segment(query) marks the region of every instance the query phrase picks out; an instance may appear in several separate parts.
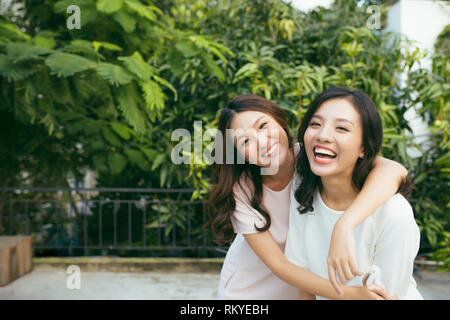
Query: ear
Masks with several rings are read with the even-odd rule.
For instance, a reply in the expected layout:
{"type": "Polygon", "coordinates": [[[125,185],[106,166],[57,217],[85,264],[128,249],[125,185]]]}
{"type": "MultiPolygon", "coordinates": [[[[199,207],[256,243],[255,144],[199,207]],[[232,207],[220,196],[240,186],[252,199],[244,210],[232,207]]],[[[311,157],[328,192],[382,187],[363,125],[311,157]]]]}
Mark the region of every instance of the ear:
{"type": "Polygon", "coordinates": [[[359,153],[359,158],[364,158],[364,149],[362,148],[360,155],[359,153]]]}

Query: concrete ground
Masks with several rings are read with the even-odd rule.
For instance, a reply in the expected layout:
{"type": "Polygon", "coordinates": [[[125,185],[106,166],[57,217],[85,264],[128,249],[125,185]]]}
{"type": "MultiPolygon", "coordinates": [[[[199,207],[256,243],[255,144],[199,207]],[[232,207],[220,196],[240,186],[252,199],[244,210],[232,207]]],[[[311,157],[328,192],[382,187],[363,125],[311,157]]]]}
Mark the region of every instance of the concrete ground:
{"type": "Polygon", "coordinates": [[[139,300],[150,299],[167,300],[190,299],[195,300],[216,299],[219,274],[213,274],[145,272],[105,272],[93,271],[81,272],[80,289],[68,289],[66,282],[70,275],[64,269],[45,266],[37,266],[31,272],[4,287],[0,287],[0,300],[10,299],[14,300],[29,299],[57,300],[61,299],[76,300],[80,299],[95,300],[107,300],[111,299],[126,300],[139,300]]]}
{"type": "MultiPolygon", "coordinates": [[[[152,271],[128,272],[106,271],[81,271],[80,282],[80,289],[68,289],[67,283],[72,274],[66,273],[66,268],[39,264],[34,266],[32,271],[6,286],[0,288],[0,300],[43,299],[55,300],[64,299],[70,300],[85,299],[101,299],[107,300],[111,299],[128,300],[154,299],[161,300],[199,300],[216,299],[219,276],[217,271],[190,273],[152,271]]],[[[419,290],[425,299],[450,300],[450,273],[441,274],[427,270],[421,270],[416,278],[419,290]]]]}

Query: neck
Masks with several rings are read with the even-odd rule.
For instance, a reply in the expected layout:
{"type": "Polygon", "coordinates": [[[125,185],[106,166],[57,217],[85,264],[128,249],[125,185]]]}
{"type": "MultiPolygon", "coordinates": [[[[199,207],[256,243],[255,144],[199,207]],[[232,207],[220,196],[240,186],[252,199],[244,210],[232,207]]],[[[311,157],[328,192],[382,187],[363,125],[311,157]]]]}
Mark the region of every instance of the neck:
{"type": "Polygon", "coordinates": [[[332,209],[338,211],[345,211],[351,204],[354,200],[358,194],[358,190],[354,186],[352,182],[352,178],[351,174],[346,176],[340,176],[322,177],[321,180],[322,184],[321,195],[322,199],[327,206],[332,209]]]}
{"type": "Polygon", "coordinates": [[[291,180],[295,170],[294,165],[294,147],[290,149],[284,162],[280,164],[277,173],[273,175],[264,175],[262,178],[262,182],[268,186],[272,189],[278,189],[282,190],[291,180]]]}

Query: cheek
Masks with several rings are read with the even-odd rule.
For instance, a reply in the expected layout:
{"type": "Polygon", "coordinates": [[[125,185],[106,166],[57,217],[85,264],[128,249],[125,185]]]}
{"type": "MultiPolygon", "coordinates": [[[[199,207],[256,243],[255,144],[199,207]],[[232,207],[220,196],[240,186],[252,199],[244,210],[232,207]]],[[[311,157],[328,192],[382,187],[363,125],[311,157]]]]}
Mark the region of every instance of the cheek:
{"type": "Polygon", "coordinates": [[[309,147],[310,144],[313,137],[313,132],[309,129],[308,128],[305,132],[304,137],[304,144],[306,148],[309,147]]]}
{"type": "Polygon", "coordinates": [[[245,160],[251,163],[256,164],[256,160],[255,156],[257,153],[257,148],[256,143],[252,141],[253,142],[249,142],[247,145],[239,147],[236,147],[237,151],[245,160]]]}
{"type": "Polygon", "coordinates": [[[339,144],[340,146],[340,153],[342,157],[348,159],[349,161],[356,162],[359,157],[361,153],[362,148],[362,144],[360,140],[356,137],[352,136],[351,137],[349,136],[339,144]]]}

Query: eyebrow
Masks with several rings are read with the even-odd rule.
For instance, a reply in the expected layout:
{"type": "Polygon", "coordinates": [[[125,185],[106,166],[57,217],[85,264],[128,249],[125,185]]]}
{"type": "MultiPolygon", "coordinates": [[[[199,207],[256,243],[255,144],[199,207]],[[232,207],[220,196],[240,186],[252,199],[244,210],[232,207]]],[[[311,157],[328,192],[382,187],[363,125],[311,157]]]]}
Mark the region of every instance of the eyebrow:
{"type": "MultiPolygon", "coordinates": [[[[353,122],[345,118],[336,118],[337,121],[346,122],[347,122],[353,126],[354,126],[353,122]]],[[[324,118],[322,116],[315,114],[310,118],[314,118],[315,117],[321,119],[319,120],[324,120],[324,118]]]]}
{"type": "MultiPolygon", "coordinates": [[[[260,116],[253,124],[252,127],[256,127],[255,126],[258,122],[259,120],[260,122],[260,119],[265,117],[265,115],[260,116]]],[[[240,136],[236,138],[236,144],[243,136],[244,138],[245,134],[244,134],[240,135],[240,136]]]]}

